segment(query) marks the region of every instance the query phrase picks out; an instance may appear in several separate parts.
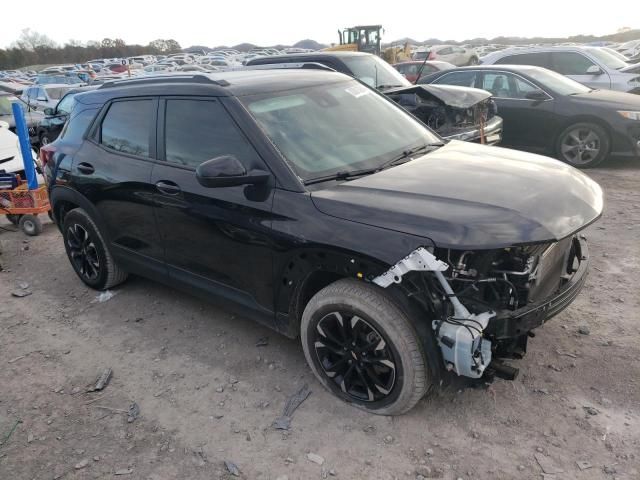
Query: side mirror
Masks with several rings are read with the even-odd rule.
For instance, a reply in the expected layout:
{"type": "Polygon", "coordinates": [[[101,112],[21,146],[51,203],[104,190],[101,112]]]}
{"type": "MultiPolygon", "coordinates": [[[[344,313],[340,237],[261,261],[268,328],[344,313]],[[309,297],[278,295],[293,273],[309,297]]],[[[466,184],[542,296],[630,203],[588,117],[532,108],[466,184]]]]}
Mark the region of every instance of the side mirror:
{"type": "Polygon", "coordinates": [[[535,91],[528,92],[525,96],[525,98],[529,100],[542,101],[549,99],[549,97],[544,91],[540,90],[533,90],[535,91]]]}
{"type": "Polygon", "coordinates": [[[202,186],[210,188],[235,186],[242,185],[253,185],[266,182],[270,175],[266,172],[258,170],[247,172],[245,168],[235,156],[231,155],[223,155],[206,161],[199,165],[196,170],[196,177],[198,181],[202,186]]]}
{"type": "Polygon", "coordinates": [[[54,109],[49,107],[48,107],[44,109],[43,112],[46,116],[53,116],[55,113],[54,109]]]}
{"type": "Polygon", "coordinates": [[[596,65],[593,65],[589,67],[586,72],[587,74],[596,75],[600,75],[604,73],[600,67],[596,65]]]}

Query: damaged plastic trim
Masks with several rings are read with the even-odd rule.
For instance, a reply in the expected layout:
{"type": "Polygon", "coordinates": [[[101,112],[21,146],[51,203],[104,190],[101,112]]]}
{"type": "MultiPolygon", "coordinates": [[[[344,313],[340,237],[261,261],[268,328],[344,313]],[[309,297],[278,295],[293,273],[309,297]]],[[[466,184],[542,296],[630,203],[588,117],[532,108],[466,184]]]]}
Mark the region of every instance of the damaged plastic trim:
{"type": "Polygon", "coordinates": [[[442,272],[447,270],[449,265],[439,259],[425,248],[420,247],[401,260],[384,273],[373,279],[373,283],[385,289],[392,284],[401,282],[404,275],[412,271],[432,271],[454,309],[454,316],[445,319],[432,321],[432,325],[446,365],[448,370],[453,370],[459,375],[474,378],[480,378],[491,361],[491,342],[483,337],[484,330],[496,313],[491,310],[477,314],[470,313],[457,297],[442,272]]]}

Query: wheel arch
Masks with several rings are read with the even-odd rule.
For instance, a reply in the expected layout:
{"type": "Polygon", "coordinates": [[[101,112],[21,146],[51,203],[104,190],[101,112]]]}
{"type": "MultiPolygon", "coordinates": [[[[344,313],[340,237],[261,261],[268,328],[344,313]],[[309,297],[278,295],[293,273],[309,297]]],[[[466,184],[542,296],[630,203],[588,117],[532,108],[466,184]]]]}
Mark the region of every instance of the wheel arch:
{"type": "Polygon", "coordinates": [[[61,186],[55,186],[50,189],[49,196],[54,220],[61,231],[64,221],[64,217],[66,213],[76,208],[81,208],[89,214],[100,229],[103,236],[108,233],[105,228],[105,224],[100,214],[93,204],[88,199],[78,192],[67,187],[61,186]]]}
{"type": "Polygon", "coordinates": [[[555,137],[554,142],[554,152],[556,148],[561,135],[569,126],[579,123],[593,123],[603,128],[609,137],[610,144],[613,139],[613,131],[609,123],[596,116],[588,114],[580,114],[569,117],[559,124],[558,132],[555,137]]]}
{"type": "MultiPolygon", "coordinates": [[[[274,280],[276,286],[276,324],[279,331],[291,338],[299,338],[303,311],[313,296],[327,286],[341,279],[350,278],[360,281],[369,282],[392,266],[382,261],[374,259],[363,254],[324,247],[320,248],[301,249],[289,255],[277,270],[274,280]]],[[[381,294],[391,298],[397,306],[403,310],[412,323],[421,342],[435,384],[439,384],[442,374],[443,364],[431,325],[431,314],[410,290],[409,283],[404,281],[385,288],[376,286],[381,294]]]]}

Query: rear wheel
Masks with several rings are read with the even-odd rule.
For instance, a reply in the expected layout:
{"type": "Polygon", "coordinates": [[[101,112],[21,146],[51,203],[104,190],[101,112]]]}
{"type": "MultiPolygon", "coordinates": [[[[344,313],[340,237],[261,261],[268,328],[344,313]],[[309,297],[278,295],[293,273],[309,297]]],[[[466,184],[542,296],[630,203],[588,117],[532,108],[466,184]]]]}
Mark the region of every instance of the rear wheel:
{"type": "Polygon", "coordinates": [[[84,210],[77,208],[67,213],[64,218],[63,233],[67,255],[76,273],[84,283],[95,289],[102,290],[110,288],[126,280],[127,274],[115,262],[98,228],[92,219],[84,210]]]}
{"type": "Polygon", "coordinates": [[[408,317],[383,290],[373,285],[349,279],[344,279],[327,286],[313,297],[304,310],[301,326],[301,338],[305,356],[315,375],[324,386],[338,397],[372,413],[387,415],[401,414],[411,409],[425,394],[430,384],[430,378],[421,344],[408,317]]]}
{"type": "Polygon", "coordinates": [[[610,141],[609,136],[605,130],[599,125],[591,123],[577,123],[570,126],[561,133],[558,139],[556,150],[559,159],[577,168],[588,168],[596,166],[605,160],[610,150],[610,141]]]}
{"type": "Polygon", "coordinates": [[[42,224],[39,218],[35,215],[29,214],[21,215],[19,221],[19,226],[22,231],[27,235],[31,236],[35,236],[39,235],[42,231],[42,224]]]}

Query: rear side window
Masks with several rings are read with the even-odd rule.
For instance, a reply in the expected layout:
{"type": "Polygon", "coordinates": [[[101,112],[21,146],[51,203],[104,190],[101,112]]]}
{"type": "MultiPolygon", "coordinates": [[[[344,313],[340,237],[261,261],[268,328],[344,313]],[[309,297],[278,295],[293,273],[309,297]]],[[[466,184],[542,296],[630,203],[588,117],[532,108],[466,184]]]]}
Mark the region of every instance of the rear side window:
{"type": "Polygon", "coordinates": [[[124,153],[148,157],[150,152],[149,148],[151,127],[154,117],[152,109],[154,102],[150,100],[135,100],[114,102],[110,107],[101,124],[100,143],[106,147],[124,153]]]}
{"type": "Polygon", "coordinates": [[[234,155],[245,165],[254,164],[257,154],[222,105],[217,100],[201,100],[171,99],[166,101],[165,126],[165,159],[169,162],[194,168],[207,160],[224,155],[234,155]]]}
{"type": "Polygon", "coordinates": [[[499,64],[526,65],[537,66],[547,68],[552,68],[549,61],[549,54],[546,52],[538,52],[536,53],[527,53],[511,55],[499,59],[494,63],[499,64]]]}

